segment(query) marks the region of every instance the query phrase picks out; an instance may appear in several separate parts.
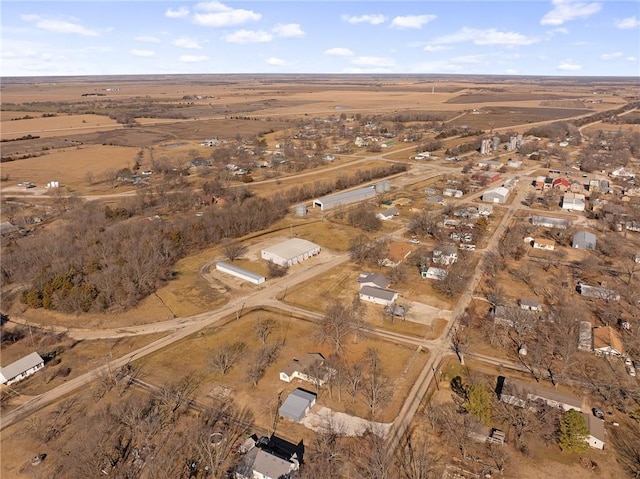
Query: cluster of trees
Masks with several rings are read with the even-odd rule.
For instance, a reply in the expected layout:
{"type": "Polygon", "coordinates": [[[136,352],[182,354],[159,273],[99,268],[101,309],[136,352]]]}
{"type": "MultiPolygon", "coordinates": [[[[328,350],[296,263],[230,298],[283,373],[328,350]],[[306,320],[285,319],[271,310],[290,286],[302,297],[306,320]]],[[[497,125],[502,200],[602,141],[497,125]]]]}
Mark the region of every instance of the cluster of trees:
{"type": "Polygon", "coordinates": [[[378,218],[376,209],[372,204],[366,203],[361,203],[350,210],[348,214],[348,221],[349,225],[363,230],[367,232],[374,232],[379,230],[382,226],[382,221],[378,218]]]}
{"type": "Polygon", "coordinates": [[[133,394],[129,387],[131,383],[129,376],[123,376],[107,393],[97,398],[93,405],[73,400],[62,401],[53,411],[34,416],[25,423],[25,432],[35,442],[46,446],[52,452],[43,466],[32,472],[37,477],[97,477],[101,475],[120,477],[184,478],[225,477],[235,466],[237,444],[253,431],[253,414],[249,409],[238,406],[233,400],[215,401],[208,405],[196,404],[193,399],[200,384],[198,377],[190,376],[160,387],[151,387],[148,395],[133,394]]]}

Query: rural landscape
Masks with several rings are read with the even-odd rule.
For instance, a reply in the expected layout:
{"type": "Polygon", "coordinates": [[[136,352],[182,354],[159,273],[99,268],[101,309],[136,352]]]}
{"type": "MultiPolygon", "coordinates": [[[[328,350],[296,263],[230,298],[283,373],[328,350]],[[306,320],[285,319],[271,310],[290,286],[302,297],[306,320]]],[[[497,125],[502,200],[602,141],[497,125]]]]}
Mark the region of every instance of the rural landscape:
{"type": "Polygon", "coordinates": [[[174,75],[3,77],[1,88],[1,343],[0,476],[8,478],[112,478],[361,479],[607,478],[640,477],[640,83],[636,77],[566,77],[366,74],[174,75]]]}

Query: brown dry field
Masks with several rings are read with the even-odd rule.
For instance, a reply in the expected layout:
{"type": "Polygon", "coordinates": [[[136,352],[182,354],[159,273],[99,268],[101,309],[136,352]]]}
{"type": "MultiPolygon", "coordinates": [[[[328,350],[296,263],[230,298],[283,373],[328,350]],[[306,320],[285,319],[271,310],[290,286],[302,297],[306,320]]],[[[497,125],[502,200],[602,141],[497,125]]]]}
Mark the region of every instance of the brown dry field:
{"type": "Polygon", "coordinates": [[[7,139],[18,138],[24,135],[30,134],[34,136],[39,136],[43,138],[78,133],[88,133],[110,129],[119,129],[123,127],[115,121],[106,116],[98,115],[61,115],[54,117],[15,120],[11,121],[11,118],[17,118],[16,114],[20,114],[24,117],[25,112],[4,112],[3,110],[0,134],[1,139],[7,139]],[[7,120],[7,113],[11,113],[11,115],[7,120]]]}

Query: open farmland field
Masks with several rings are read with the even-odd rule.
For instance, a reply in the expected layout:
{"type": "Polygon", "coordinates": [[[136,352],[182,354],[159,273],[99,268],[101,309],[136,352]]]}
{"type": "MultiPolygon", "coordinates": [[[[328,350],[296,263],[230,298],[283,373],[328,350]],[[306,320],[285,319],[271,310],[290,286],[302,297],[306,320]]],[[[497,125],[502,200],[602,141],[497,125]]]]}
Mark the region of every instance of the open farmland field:
{"type": "Polygon", "coordinates": [[[517,106],[510,107],[502,106],[482,107],[480,114],[466,114],[451,121],[448,125],[455,126],[467,125],[471,130],[482,129],[486,130],[487,126],[496,128],[500,128],[544,121],[553,121],[593,113],[588,109],[552,108],[540,108],[517,106]]]}

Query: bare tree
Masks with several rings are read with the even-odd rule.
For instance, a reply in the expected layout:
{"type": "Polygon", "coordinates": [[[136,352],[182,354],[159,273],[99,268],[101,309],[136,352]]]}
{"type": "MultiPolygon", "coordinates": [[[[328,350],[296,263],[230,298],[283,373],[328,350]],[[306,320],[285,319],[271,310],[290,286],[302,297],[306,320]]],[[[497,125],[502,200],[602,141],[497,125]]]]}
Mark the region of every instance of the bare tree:
{"type": "Polygon", "coordinates": [[[347,338],[354,330],[354,326],[353,309],[347,307],[339,302],[333,302],[327,309],[324,316],[317,324],[318,325],[317,334],[318,340],[324,343],[328,343],[336,354],[343,355],[346,351],[346,342],[347,338]]]}
{"type": "Polygon", "coordinates": [[[258,338],[264,346],[266,343],[268,338],[274,329],[276,324],[274,320],[269,318],[268,319],[258,318],[255,324],[255,331],[258,338]]]}
{"type": "Polygon", "coordinates": [[[282,277],[286,275],[289,267],[278,264],[270,260],[267,264],[268,274],[270,278],[277,278],[282,277]]]}
{"type": "Polygon", "coordinates": [[[362,390],[365,402],[369,408],[371,415],[375,417],[377,414],[381,405],[385,404],[392,396],[392,386],[390,378],[383,373],[379,356],[378,351],[372,348],[368,348],[365,353],[365,360],[367,367],[367,373],[364,378],[362,390]]]}
{"type": "Polygon", "coordinates": [[[223,246],[224,254],[228,260],[233,261],[239,258],[247,252],[248,248],[241,243],[237,241],[226,241],[223,246]]]}
{"type": "Polygon", "coordinates": [[[257,386],[258,381],[262,378],[267,367],[273,363],[277,358],[279,351],[279,344],[264,345],[260,350],[257,351],[253,359],[249,364],[247,371],[247,377],[251,382],[254,387],[257,386]]]}
{"type": "Polygon", "coordinates": [[[232,343],[223,343],[213,354],[211,358],[211,364],[218,369],[220,373],[224,375],[228,373],[247,348],[247,344],[241,341],[237,341],[232,343]]]}
{"type": "Polygon", "coordinates": [[[393,456],[389,454],[387,444],[382,434],[377,431],[368,430],[359,438],[354,445],[356,453],[354,453],[356,470],[353,477],[364,479],[386,479],[395,478],[393,467],[393,456]]]}
{"type": "Polygon", "coordinates": [[[403,439],[396,451],[396,467],[400,475],[406,479],[434,479],[443,477],[441,463],[441,455],[437,453],[430,440],[428,435],[421,435],[418,437],[415,431],[403,439]]]}

